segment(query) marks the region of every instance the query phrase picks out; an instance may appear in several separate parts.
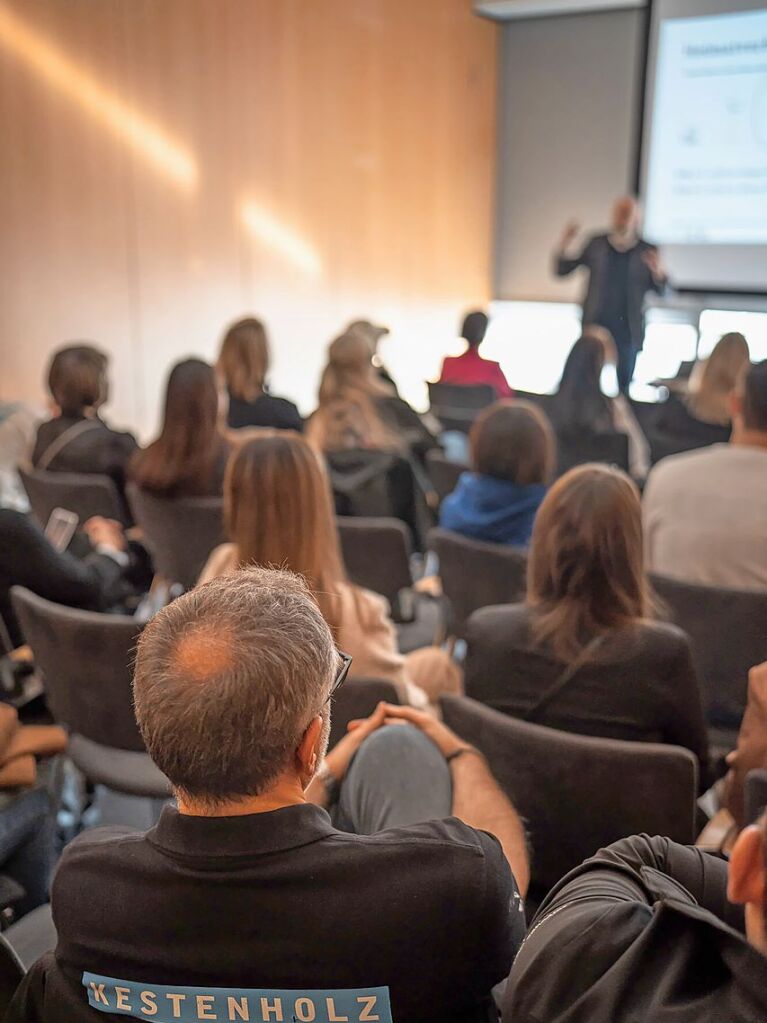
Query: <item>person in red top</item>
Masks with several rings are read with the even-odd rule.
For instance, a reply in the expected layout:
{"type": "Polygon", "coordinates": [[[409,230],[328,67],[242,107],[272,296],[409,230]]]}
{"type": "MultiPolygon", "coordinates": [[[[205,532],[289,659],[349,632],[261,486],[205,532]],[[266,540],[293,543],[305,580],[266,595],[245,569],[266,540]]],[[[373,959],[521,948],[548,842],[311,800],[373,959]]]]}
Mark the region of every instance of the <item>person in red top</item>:
{"type": "Polygon", "coordinates": [[[485,359],[479,353],[479,347],[484,339],[488,324],[488,317],[484,312],[474,311],[465,316],[460,336],[467,341],[468,346],[462,356],[444,358],[439,382],[466,386],[487,384],[493,387],[498,398],[509,398],[514,396],[499,363],[485,359]]]}

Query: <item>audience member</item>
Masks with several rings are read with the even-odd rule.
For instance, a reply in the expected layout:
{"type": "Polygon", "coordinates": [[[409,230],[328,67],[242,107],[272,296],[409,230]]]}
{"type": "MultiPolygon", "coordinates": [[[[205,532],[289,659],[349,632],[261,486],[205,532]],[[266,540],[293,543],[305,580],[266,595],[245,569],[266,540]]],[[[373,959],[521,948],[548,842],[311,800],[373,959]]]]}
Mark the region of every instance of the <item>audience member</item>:
{"type": "Polygon", "coordinates": [[[0,509],[0,620],[4,623],[13,647],[23,644],[23,639],[11,606],[10,591],[14,585],[24,586],[41,597],[64,605],[93,610],[104,610],[117,603],[125,594],[124,572],[130,566],[125,539],[119,524],[100,518],[93,518],[84,524],[83,530],[89,542],[73,543],[73,548],[83,550],[83,557],[78,557],[68,551],[60,552],[51,544],[38,524],[29,516],[11,509],[0,509]]]}
{"type": "MultiPolygon", "coordinates": [[[[48,901],[49,884],[54,858],[54,841],[55,819],[49,793],[42,786],[26,791],[17,790],[14,795],[5,794],[0,813],[0,871],[22,887],[24,894],[13,905],[14,912],[20,917],[48,901]]],[[[60,747],[49,752],[60,752],[60,747]]]]}
{"type": "MultiPolygon", "coordinates": [[[[418,415],[406,402],[397,396],[391,386],[380,378],[373,363],[373,350],[368,339],[357,332],[344,334],[334,340],[328,350],[328,362],[322,374],[319,391],[319,406],[311,421],[317,420],[318,424],[338,414],[339,405],[350,401],[359,406],[365,402],[371,407],[365,415],[369,420],[373,414],[378,421],[377,432],[382,430],[402,448],[407,447],[419,455],[437,445],[435,436],[418,415]]],[[[315,423],[311,428],[319,433],[322,427],[315,423]]]]}
{"type": "Polygon", "coordinates": [[[614,345],[608,332],[602,327],[589,327],[585,333],[576,341],[567,358],[558,389],[549,406],[549,415],[559,440],[564,448],[575,449],[585,440],[596,435],[619,432],[627,435],[629,444],[629,466],[632,476],[641,480],[646,476],[650,466],[649,446],[625,396],[620,394],[610,398],[602,389],[602,372],[607,362],[615,363],[614,345]]]}
{"type": "Polygon", "coordinates": [[[644,496],[644,519],[648,565],[653,572],[692,583],[746,590],[767,589],[767,534],[765,514],[767,507],[767,360],[749,367],[732,398],[733,431],[730,443],[669,457],[657,465],[650,474],[644,496]]]}
{"type": "Polygon", "coordinates": [[[528,402],[503,400],[496,403],[481,413],[475,421],[470,432],[470,440],[472,472],[462,474],[454,492],[445,498],[440,509],[440,526],[476,540],[525,547],[529,544],[536,512],[545,495],[547,486],[555,465],[555,442],[549,422],[539,408],[528,402]]]}
{"type": "Polygon", "coordinates": [[[222,495],[223,479],[230,448],[219,429],[219,400],[214,369],[202,360],[191,358],[175,364],[168,377],[163,422],[159,437],[147,447],[134,455],[128,469],[128,476],[142,489],[159,496],[172,498],[222,495]]]}
{"type": "Polygon", "coordinates": [[[687,747],[698,757],[704,778],[707,770],[707,736],[689,642],[679,628],[650,620],[650,599],[643,564],[641,509],[637,488],[623,472],[609,467],[588,465],[571,470],[551,487],[535,519],[528,569],[528,595],[524,604],[481,609],[470,618],[465,672],[467,693],[511,715],[571,732],[627,740],[665,742],[687,747]]]}
{"type": "Polygon", "coordinates": [[[252,426],[295,430],[300,432],[303,428],[303,421],[296,406],[287,399],[270,395],[266,383],[270,359],[269,346],[264,325],[256,318],[245,318],[231,325],[224,336],[218,361],[218,369],[222,376],[229,395],[228,426],[235,429],[252,426]]]}
{"type": "Polygon", "coordinates": [[[767,768],[767,661],[751,669],[749,676],[747,704],[740,727],[736,750],[732,751],[727,758],[729,769],[723,788],[722,802],[739,830],[745,823],[744,793],[746,777],[751,770],[767,768]]]}
{"type": "Polygon", "coordinates": [[[384,326],[376,325],[367,320],[362,319],[350,322],[344,333],[358,334],[368,341],[373,353],[373,364],[380,379],[390,386],[394,394],[399,396],[395,381],[381,360],[377,350],[381,339],[389,334],[389,328],[384,326]]]}
{"type": "Polygon", "coordinates": [[[684,396],[672,394],[660,408],[656,423],[656,429],[664,441],[674,443],[678,451],[690,450],[716,443],[726,443],[731,437],[731,398],[741,374],[749,362],[749,349],[745,337],[739,333],[728,333],[721,338],[708,359],[697,365],[691,377],[688,394],[684,396]]]}
{"type": "Polygon", "coordinates": [[[487,315],[480,311],[473,311],[465,316],[461,329],[461,338],[467,342],[467,350],[458,357],[447,357],[443,361],[439,382],[467,386],[488,385],[494,388],[497,398],[511,398],[513,393],[499,364],[493,361],[485,359],[479,354],[479,349],[485,337],[489,321],[487,315]]]}
{"type": "Polygon", "coordinates": [[[758,825],[747,828],[739,838],[729,862],[714,854],[676,844],[665,838],[638,836],[614,843],[570,873],[547,896],[516,959],[506,992],[503,1020],[543,1023],[617,1023],[691,1021],[698,1023],[750,1023],[767,1017],[767,929],[765,892],[767,888],[767,814],[758,825]]]}
{"type": "Polygon", "coordinates": [[[100,409],[108,400],[107,356],[90,345],[80,344],[63,348],[55,353],[49,366],[48,385],[53,404],[53,418],[39,426],[32,457],[34,468],[49,471],[106,475],[112,478],[120,494],[124,495],[125,473],[127,465],[137,447],[133,434],[111,430],[100,417],[100,409]]]}
{"type": "Polygon", "coordinates": [[[158,1018],[407,1020],[412,1022],[487,1020],[492,986],[506,977],[524,929],[522,902],[529,870],[521,822],[476,751],[427,714],[385,705],[348,733],[325,759],[332,695],[343,681],[349,658],[339,655],[327,622],[303,583],[288,573],[251,570],[197,588],[163,609],[147,626],[139,642],[134,681],[136,715],[149,753],[174,786],[178,807],[165,806],[158,824],[145,835],[120,828],[83,833],[66,849],[55,878],[52,903],[59,944],[28,972],[7,1015],[8,1023],[92,1020],[95,1010],[158,1018]],[[384,726],[387,718],[407,722],[407,726],[384,726]]]}
{"type": "Polygon", "coordinates": [[[383,598],[348,582],[342,561],[329,486],[317,454],[299,435],[287,434],[251,438],[240,447],[230,460],[225,489],[225,521],[230,542],[217,547],[211,554],[200,578],[201,583],[248,565],[284,566],[306,578],[340,647],[348,651],[354,659],[354,677],[382,679],[394,682],[404,700],[423,706],[427,701],[421,685],[434,697],[440,691],[460,689],[460,672],[444,652],[434,646],[403,656],[397,650],[396,634],[383,598]]]}

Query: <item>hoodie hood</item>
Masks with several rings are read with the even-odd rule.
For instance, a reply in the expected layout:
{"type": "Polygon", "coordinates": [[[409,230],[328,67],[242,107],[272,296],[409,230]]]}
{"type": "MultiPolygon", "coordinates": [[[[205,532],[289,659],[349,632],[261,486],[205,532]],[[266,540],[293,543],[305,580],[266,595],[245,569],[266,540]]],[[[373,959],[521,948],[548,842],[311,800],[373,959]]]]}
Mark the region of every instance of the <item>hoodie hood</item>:
{"type": "Polygon", "coordinates": [[[544,484],[519,485],[510,481],[475,473],[463,473],[456,488],[443,502],[440,511],[440,525],[444,528],[479,541],[524,547],[529,546],[535,515],[547,491],[544,484]]]}

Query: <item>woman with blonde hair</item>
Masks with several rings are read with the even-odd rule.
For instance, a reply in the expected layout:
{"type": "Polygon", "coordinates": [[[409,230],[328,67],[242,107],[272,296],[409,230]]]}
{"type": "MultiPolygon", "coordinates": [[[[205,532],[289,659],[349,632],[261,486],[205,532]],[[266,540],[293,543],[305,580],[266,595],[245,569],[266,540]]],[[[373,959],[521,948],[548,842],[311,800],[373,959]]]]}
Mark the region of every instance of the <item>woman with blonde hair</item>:
{"type": "Polygon", "coordinates": [[[657,422],[657,428],[665,454],[680,452],[729,441],[731,430],[730,401],[739,379],[750,361],[750,351],[745,337],[739,332],[729,332],[720,339],[707,360],[698,363],[691,374],[688,393],[685,397],[671,395],[661,408],[657,422]]]}
{"type": "Polygon", "coordinates": [[[651,602],[643,562],[643,539],[638,488],[625,473],[610,467],[588,464],[569,471],[552,486],[541,506],[534,525],[528,570],[528,589],[525,603],[483,609],[470,618],[465,676],[467,694],[511,715],[571,732],[627,740],[666,742],[687,747],[698,757],[703,774],[707,768],[707,736],[689,642],[684,632],[671,625],[650,620],[651,602]]]}
{"type": "Polygon", "coordinates": [[[228,426],[234,429],[253,426],[296,430],[300,432],[303,428],[303,421],[295,405],[286,399],[269,394],[266,383],[270,357],[268,341],[264,325],[257,318],[249,317],[232,324],[227,330],[223,339],[217,365],[229,395],[228,426]]]}
{"type": "Polygon", "coordinates": [[[225,524],[230,541],[213,550],[200,578],[200,583],[247,565],[284,567],[305,577],[340,647],[353,657],[351,677],[384,679],[395,683],[403,700],[424,705],[428,698],[418,683],[426,685],[432,698],[439,692],[461,687],[459,671],[442,650],[427,648],[404,657],[397,651],[396,634],[382,597],[349,583],[342,561],[329,486],[319,458],[307,442],[293,433],[258,436],[245,442],[231,455],[225,483],[225,524]]]}

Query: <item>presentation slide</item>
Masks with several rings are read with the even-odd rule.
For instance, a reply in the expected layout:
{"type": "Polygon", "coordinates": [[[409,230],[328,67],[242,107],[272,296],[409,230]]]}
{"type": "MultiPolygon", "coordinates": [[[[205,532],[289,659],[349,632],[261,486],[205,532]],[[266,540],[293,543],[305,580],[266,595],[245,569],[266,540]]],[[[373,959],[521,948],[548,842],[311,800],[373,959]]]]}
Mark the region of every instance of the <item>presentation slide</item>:
{"type": "Polygon", "coordinates": [[[646,236],[660,243],[767,243],[767,10],[724,15],[668,20],[661,25],[658,50],[655,101],[647,185],[646,236]]]}
{"type": "Polygon", "coordinates": [[[681,286],[767,291],[767,4],[733,3],[719,0],[655,0],[651,30],[643,142],[642,195],[645,210],[644,233],[649,240],[663,247],[681,286]]]}

